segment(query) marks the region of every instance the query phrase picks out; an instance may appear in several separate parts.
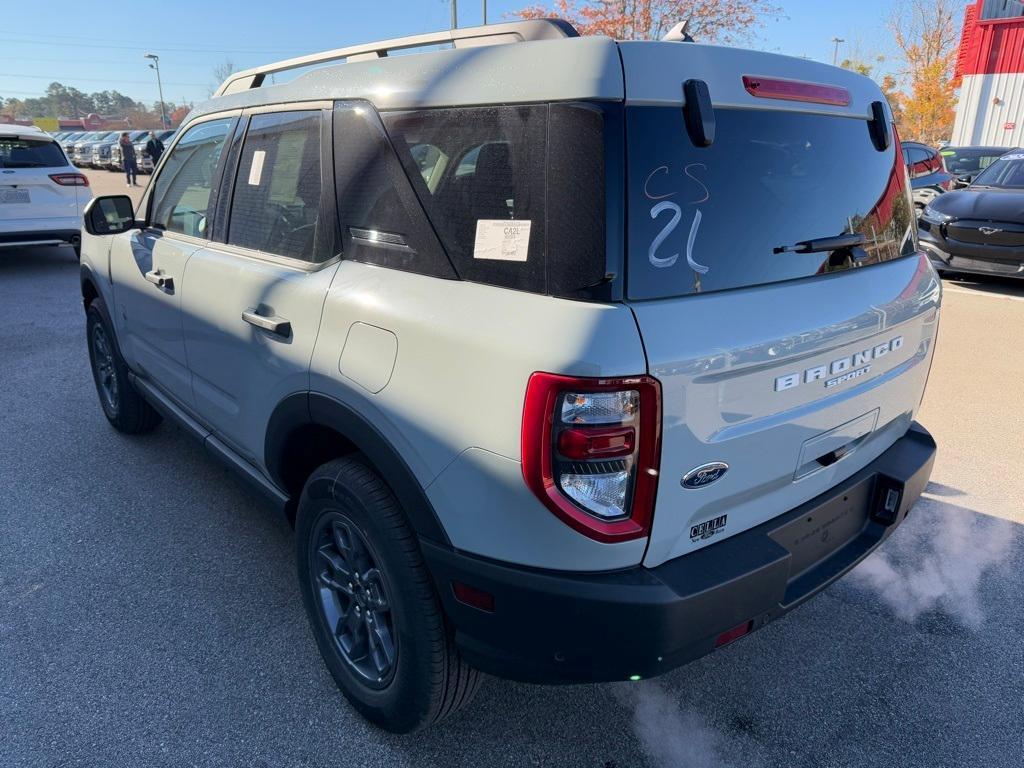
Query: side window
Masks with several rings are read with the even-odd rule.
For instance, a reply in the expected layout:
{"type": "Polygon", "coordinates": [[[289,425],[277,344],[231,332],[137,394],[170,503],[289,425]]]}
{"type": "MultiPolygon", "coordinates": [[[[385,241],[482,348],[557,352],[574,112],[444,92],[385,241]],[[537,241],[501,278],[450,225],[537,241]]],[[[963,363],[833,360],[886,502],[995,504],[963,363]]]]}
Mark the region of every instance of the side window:
{"type": "Polygon", "coordinates": [[[450,159],[436,143],[425,141],[410,146],[409,169],[404,169],[388,140],[379,116],[373,107],[359,102],[337,102],[333,119],[335,180],[338,216],[344,259],[448,279],[455,276],[450,262],[416,197],[412,185],[419,185],[434,190],[446,174],[450,159]]]}
{"type": "Polygon", "coordinates": [[[425,184],[432,189],[436,187],[436,182],[440,179],[447,164],[448,159],[439,148],[431,144],[420,144],[410,148],[410,153],[418,168],[425,184]]]}
{"type": "Polygon", "coordinates": [[[203,238],[208,237],[208,210],[210,206],[212,189],[220,156],[234,118],[223,118],[202,123],[189,128],[171,152],[153,183],[151,226],[168,231],[203,238]]]}
{"type": "Polygon", "coordinates": [[[431,109],[385,113],[382,118],[423,206],[461,279],[536,292],[569,295],[606,283],[607,270],[605,196],[605,121],[622,119],[595,106],[566,103],[431,109]],[[430,185],[418,185],[416,151],[422,145],[432,145],[450,160],[440,174],[433,174],[430,185]]]}
{"type": "Polygon", "coordinates": [[[320,216],[322,181],[320,136],[322,113],[318,110],[255,115],[251,119],[244,143],[235,182],[228,228],[227,243],[281,256],[313,262],[323,261],[331,256],[326,237],[317,237],[320,216]]]}

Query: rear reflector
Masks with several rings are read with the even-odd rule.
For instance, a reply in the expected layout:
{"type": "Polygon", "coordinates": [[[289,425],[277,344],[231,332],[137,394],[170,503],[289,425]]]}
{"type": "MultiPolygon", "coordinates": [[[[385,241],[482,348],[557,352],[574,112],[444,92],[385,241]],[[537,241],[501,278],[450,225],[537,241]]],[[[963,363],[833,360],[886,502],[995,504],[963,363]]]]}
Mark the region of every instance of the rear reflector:
{"type": "Polygon", "coordinates": [[[62,174],[50,174],[49,178],[57,184],[63,186],[77,186],[88,187],[89,183],[88,178],[82,174],[74,173],[64,173],[62,174]]]}
{"type": "Polygon", "coordinates": [[[588,429],[569,428],[558,434],[558,449],[566,458],[580,460],[620,457],[632,454],[634,449],[635,431],[631,426],[622,428],[588,429]]]}
{"type": "Polygon", "coordinates": [[[749,620],[740,625],[719,635],[715,642],[715,647],[718,648],[732,642],[749,633],[753,627],[753,620],[749,620]]]}
{"type": "Polygon", "coordinates": [[[848,106],[850,102],[850,93],[844,88],[830,85],[745,75],[741,78],[747,92],[756,97],[826,104],[837,106],[848,106]]]}
{"type": "Polygon", "coordinates": [[[495,601],[494,596],[490,593],[485,591],[458,581],[452,581],[452,587],[454,595],[459,602],[486,612],[494,612],[495,608],[495,601]]]}

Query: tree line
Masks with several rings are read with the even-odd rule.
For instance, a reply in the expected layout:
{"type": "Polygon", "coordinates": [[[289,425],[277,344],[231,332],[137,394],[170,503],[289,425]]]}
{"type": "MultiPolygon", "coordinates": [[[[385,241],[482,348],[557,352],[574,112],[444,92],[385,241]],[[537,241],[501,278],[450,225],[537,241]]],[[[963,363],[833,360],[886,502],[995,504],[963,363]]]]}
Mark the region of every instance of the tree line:
{"type": "MultiPolygon", "coordinates": [[[[161,112],[159,101],[149,105],[131,98],[115,90],[86,93],[58,82],[52,82],[41,97],[24,99],[0,97],[0,115],[15,119],[54,118],[67,119],[79,119],[93,113],[109,117],[124,117],[133,128],[155,128],[160,126],[161,112]]],[[[179,123],[191,106],[165,102],[164,107],[172,125],[179,123]]]]}

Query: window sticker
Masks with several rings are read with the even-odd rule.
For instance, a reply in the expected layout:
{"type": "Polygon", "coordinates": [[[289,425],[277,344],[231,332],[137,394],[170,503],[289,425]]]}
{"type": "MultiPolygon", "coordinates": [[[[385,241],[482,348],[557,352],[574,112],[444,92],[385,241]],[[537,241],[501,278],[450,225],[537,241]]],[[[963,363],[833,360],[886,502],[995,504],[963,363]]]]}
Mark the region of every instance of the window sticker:
{"type": "Polygon", "coordinates": [[[260,182],[266,154],[264,150],[258,150],[254,152],[248,180],[248,184],[252,186],[258,186],[260,182]]]}
{"type": "Polygon", "coordinates": [[[473,258],[478,259],[523,262],[527,262],[531,224],[531,220],[486,220],[480,219],[477,224],[473,258]]]}

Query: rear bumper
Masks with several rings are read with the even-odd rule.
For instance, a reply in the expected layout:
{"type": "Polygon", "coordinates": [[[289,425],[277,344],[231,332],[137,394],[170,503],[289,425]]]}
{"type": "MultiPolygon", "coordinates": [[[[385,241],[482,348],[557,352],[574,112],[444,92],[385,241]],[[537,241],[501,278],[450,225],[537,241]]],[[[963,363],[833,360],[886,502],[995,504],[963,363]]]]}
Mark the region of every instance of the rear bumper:
{"type": "Polygon", "coordinates": [[[465,555],[423,541],[423,550],[447,613],[456,630],[456,642],[467,661],[490,674],[530,682],[555,683],[597,682],[656,676],[713,651],[721,634],[740,626],[756,630],[790,611],[854,567],[891,534],[923,491],[930,475],[936,448],[930,434],[916,423],[907,434],[867,467],[821,496],[756,528],[651,569],[640,567],[605,573],[567,573],[518,568],[465,555]],[[494,595],[494,610],[488,613],[455,600],[452,582],[460,582],[494,595]],[[890,515],[880,516],[887,500],[895,506],[890,515]]]}

